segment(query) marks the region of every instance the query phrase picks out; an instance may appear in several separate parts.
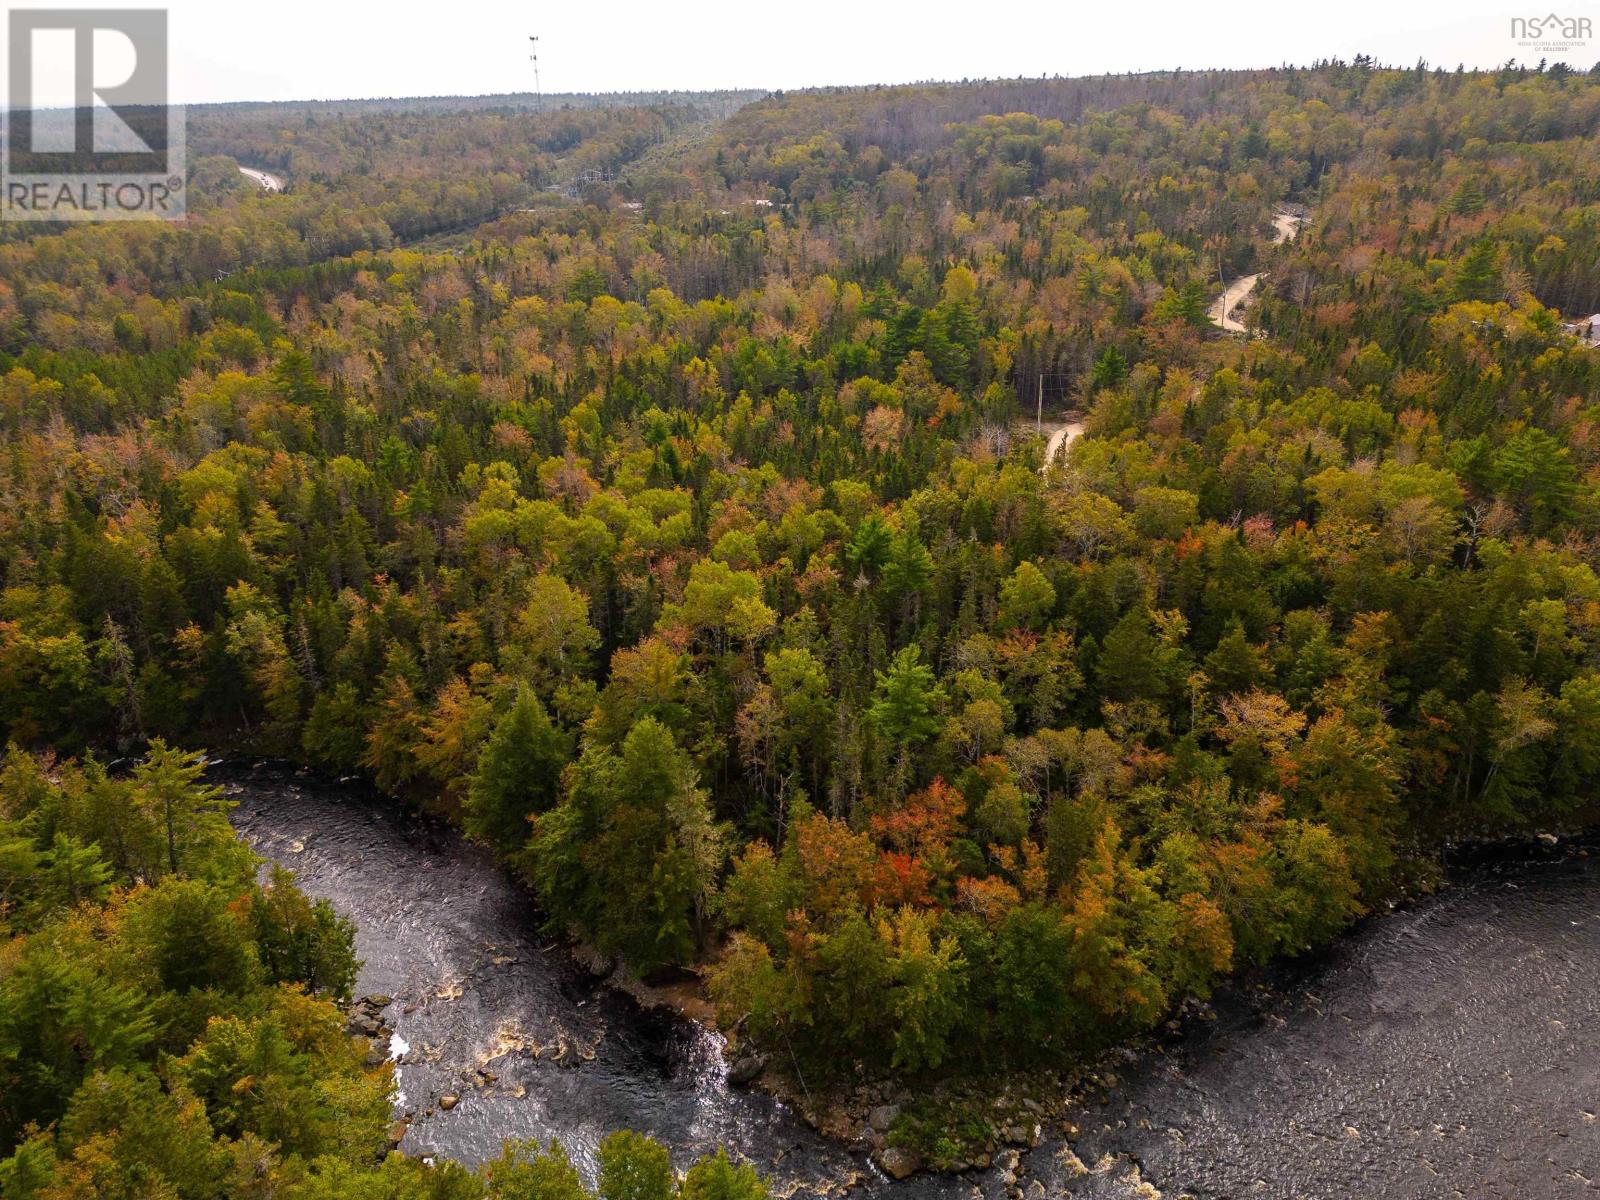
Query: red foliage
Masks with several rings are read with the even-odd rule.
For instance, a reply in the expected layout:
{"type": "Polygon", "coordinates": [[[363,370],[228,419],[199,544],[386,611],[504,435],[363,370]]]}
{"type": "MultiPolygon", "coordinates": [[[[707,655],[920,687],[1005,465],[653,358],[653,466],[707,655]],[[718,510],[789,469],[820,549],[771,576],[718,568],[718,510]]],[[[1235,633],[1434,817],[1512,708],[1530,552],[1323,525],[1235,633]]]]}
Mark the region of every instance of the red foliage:
{"type": "Polygon", "coordinates": [[[905,905],[928,907],[933,902],[929,892],[931,877],[927,869],[918,859],[907,853],[895,851],[882,851],[879,856],[871,889],[871,899],[874,906],[897,907],[905,905]]]}
{"type": "Polygon", "coordinates": [[[962,794],[937,777],[926,790],[910,795],[900,807],[871,817],[871,831],[878,840],[898,850],[923,855],[946,846],[958,828],[966,806],[962,794]]]}

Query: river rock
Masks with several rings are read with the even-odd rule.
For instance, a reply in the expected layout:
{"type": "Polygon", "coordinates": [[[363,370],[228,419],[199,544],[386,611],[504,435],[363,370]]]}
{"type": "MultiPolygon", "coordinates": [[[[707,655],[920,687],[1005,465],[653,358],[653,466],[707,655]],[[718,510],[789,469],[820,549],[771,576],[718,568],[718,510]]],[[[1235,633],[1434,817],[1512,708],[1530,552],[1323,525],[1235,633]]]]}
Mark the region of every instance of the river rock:
{"type": "Polygon", "coordinates": [[[766,1057],[757,1053],[742,1052],[729,1064],[727,1077],[729,1083],[735,1086],[747,1086],[754,1082],[766,1068],[767,1062],[766,1057]]]}
{"type": "Polygon", "coordinates": [[[1036,1122],[1018,1122],[1007,1126],[1001,1132],[1001,1139],[1009,1145],[1032,1147],[1038,1146],[1041,1134],[1040,1125],[1036,1122]]]}
{"type": "Polygon", "coordinates": [[[381,1013],[392,1001],[392,997],[385,994],[369,994],[353,1001],[347,1014],[346,1030],[354,1036],[377,1037],[387,1028],[381,1013]]]}
{"type": "Polygon", "coordinates": [[[615,970],[617,966],[616,960],[602,953],[591,945],[579,942],[573,945],[570,950],[571,956],[591,977],[598,979],[609,977],[615,970]]]}
{"type": "Polygon", "coordinates": [[[900,1113],[900,1106],[892,1104],[872,1106],[868,1112],[868,1123],[872,1129],[880,1133],[886,1133],[900,1113]]]}
{"type": "Polygon", "coordinates": [[[1020,1163],[1020,1151],[1014,1148],[1003,1150],[994,1157],[994,1163],[1002,1173],[1015,1175],[1020,1163]]]}
{"type": "Polygon", "coordinates": [[[922,1164],[919,1156],[906,1148],[890,1146],[879,1152],[875,1157],[881,1169],[894,1180],[902,1180],[907,1178],[918,1170],[922,1164]]]}
{"type": "Polygon", "coordinates": [[[438,1103],[440,1110],[448,1112],[454,1109],[460,1103],[460,1096],[453,1094],[447,1094],[440,1097],[438,1103]]]}
{"type": "Polygon", "coordinates": [[[558,1034],[558,1044],[553,1060],[557,1065],[565,1069],[575,1069],[592,1060],[595,1055],[595,1047],[568,1040],[564,1034],[558,1034]]]}
{"type": "Polygon", "coordinates": [[[1062,1148],[1057,1157],[1058,1163],[1070,1179],[1090,1175],[1090,1169],[1081,1159],[1071,1146],[1062,1148]]]}

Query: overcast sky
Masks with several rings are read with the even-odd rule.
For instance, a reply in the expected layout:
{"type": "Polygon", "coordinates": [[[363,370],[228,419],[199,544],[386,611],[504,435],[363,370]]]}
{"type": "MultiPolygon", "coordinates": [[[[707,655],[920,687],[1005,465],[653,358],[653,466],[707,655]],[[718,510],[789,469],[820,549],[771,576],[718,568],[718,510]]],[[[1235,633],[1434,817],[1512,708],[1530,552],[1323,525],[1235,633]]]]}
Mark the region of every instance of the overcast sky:
{"type": "MultiPolygon", "coordinates": [[[[475,0],[411,4],[331,0],[276,0],[267,4],[220,0],[177,0],[169,6],[174,98],[187,102],[502,93],[532,90],[527,35],[540,35],[540,73],[545,92],[744,87],[767,88],[1182,68],[1270,66],[1366,52],[1388,62],[1494,66],[1512,57],[1536,62],[1539,49],[1519,47],[1510,27],[1514,16],[1585,16],[1600,27],[1600,2],[1525,0],[1351,0],[1267,3],[1261,0],[1076,2],[820,0],[779,3],[742,0],[536,4],[475,0]]],[[[1575,51],[1547,56],[1587,70],[1600,56],[1600,38],[1575,51]]],[[[93,7],[146,7],[109,0],[93,0],[93,7]]]]}

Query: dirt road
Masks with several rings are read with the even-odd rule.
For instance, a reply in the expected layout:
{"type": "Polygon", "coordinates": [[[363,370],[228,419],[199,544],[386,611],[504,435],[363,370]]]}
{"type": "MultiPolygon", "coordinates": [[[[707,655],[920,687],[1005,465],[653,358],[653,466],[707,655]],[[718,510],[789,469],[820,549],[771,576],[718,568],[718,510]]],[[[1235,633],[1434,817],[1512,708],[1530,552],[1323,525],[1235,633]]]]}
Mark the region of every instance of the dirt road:
{"type": "Polygon", "coordinates": [[[266,172],[251,168],[239,166],[240,173],[255,181],[260,187],[269,192],[281,191],[283,187],[282,179],[266,172]]]}
{"type": "Polygon", "coordinates": [[[1084,423],[1080,421],[1072,421],[1052,428],[1048,438],[1041,473],[1047,473],[1049,468],[1084,431],[1084,423]]]}
{"type": "Polygon", "coordinates": [[[1208,311],[1208,316],[1212,323],[1227,331],[1244,333],[1247,329],[1234,315],[1242,301],[1253,291],[1262,275],[1258,273],[1242,277],[1234,281],[1217,299],[1208,311]]]}
{"type": "Polygon", "coordinates": [[[1287,210],[1280,210],[1273,216],[1273,222],[1275,233],[1270,242],[1274,245],[1279,245],[1292,240],[1296,237],[1305,218],[1287,210]]]}
{"type": "MultiPolygon", "coordinates": [[[[1212,323],[1229,332],[1247,333],[1246,327],[1235,315],[1241,304],[1253,292],[1264,272],[1238,278],[1216,299],[1208,311],[1208,316],[1212,323]]],[[[1295,238],[1305,218],[1297,213],[1286,209],[1280,209],[1273,216],[1274,233],[1270,245],[1280,245],[1295,238]]]]}

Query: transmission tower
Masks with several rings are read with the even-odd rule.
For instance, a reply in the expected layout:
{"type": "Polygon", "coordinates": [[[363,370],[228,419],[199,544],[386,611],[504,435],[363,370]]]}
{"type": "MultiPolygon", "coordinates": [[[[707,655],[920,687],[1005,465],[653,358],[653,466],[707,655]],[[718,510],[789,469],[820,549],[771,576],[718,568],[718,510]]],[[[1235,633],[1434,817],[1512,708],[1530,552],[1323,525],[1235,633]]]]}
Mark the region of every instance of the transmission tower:
{"type": "Polygon", "coordinates": [[[542,92],[539,77],[538,52],[538,44],[539,38],[535,36],[529,36],[531,51],[530,56],[533,66],[535,81],[536,111],[542,111],[542,92]]]}

